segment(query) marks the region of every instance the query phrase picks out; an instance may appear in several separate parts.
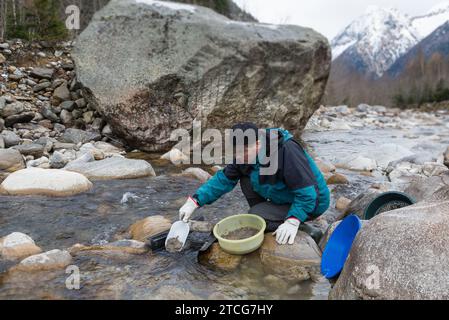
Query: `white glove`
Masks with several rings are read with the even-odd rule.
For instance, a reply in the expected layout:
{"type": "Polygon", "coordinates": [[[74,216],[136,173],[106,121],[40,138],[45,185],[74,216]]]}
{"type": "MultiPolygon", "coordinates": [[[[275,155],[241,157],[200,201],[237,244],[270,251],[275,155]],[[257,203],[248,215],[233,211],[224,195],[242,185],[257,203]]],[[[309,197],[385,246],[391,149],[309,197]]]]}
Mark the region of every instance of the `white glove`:
{"type": "Polygon", "coordinates": [[[287,244],[287,241],[290,245],[294,244],[295,238],[297,234],[300,223],[300,221],[296,219],[292,218],[288,219],[281,225],[278,228],[272,235],[276,235],[276,240],[279,245],[283,245],[287,244]]]}
{"type": "Polygon", "coordinates": [[[179,211],[179,219],[187,223],[188,222],[189,222],[191,216],[196,209],[200,207],[199,206],[195,200],[191,197],[190,196],[184,205],[183,205],[179,211]]]}

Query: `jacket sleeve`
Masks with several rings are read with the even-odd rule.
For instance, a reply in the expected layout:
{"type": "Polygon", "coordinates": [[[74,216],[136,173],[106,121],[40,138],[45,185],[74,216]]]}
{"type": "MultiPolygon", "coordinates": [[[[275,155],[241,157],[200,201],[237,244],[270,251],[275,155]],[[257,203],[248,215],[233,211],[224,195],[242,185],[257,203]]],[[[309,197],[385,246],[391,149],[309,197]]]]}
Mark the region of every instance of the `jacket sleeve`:
{"type": "Polygon", "coordinates": [[[294,201],[288,213],[287,218],[293,217],[298,219],[302,222],[306,222],[309,218],[311,213],[315,211],[316,206],[317,196],[316,190],[314,186],[310,186],[302,189],[298,189],[293,191],[295,195],[294,201]]]}
{"type": "Polygon", "coordinates": [[[201,207],[205,205],[211,204],[218,200],[222,196],[227,193],[233,190],[238,183],[241,175],[238,169],[235,165],[229,165],[223,170],[219,171],[209,180],[199,188],[196,192],[193,197],[197,200],[198,205],[201,207]]]}
{"type": "Polygon", "coordinates": [[[313,173],[310,163],[305,152],[299,144],[293,141],[290,141],[285,144],[283,154],[283,171],[284,181],[287,186],[295,195],[293,203],[286,218],[294,217],[303,222],[307,221],[311,214],[316,210],[318,203],[317,179],[313,173]]]}

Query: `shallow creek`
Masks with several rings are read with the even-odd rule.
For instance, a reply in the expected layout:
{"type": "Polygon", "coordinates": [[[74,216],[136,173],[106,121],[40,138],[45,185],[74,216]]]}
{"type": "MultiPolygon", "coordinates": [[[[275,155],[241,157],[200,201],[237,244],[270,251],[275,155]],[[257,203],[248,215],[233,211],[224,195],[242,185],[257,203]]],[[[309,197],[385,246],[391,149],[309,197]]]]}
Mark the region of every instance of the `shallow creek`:
{"type": "MultiPolygon", "coordinates": [[[[121,256],[83,255],[75,258],[73,263],[79,267],[81,274],[81,290],[67,290],[65,284],[67,276],[64,270],[56,272],[44,272],[16,278],[7,276],[8,263],[0,263],[0,299],[43,299],[120,299],[189,298],[193,296],[204,299],[210,298],[251,299],[326,299],[330,286],[326,281],[316,283],[308,282],[297,284],[291,283],[285,288],[278,288],[263,281],[266,275],[256,261],[251,262],[252,256],[245,257],[250,261],[234,272],[228,273],[211,270],[197,263],[198,244],[193,243],[183,253],[172,254],[162,251],[139,255],[124,260],[121,256]]],[[[88,244],[100,244],[117,239],[137,220],[153,215],[165,215],[174,221],[186,196],[194,192],[201,184],[192,178],[173,176],[181,170],[157,159],[157,155],[131,154],[130,157],[149,159],[158,174],[156,178],[116,181],[96,181],[92,190],[86,194],[65,198],[25,197],[0,197],[0,236],[14,232],[22,232],[30,235],[43,250],[68,248],[77,243],[88,244]],[[132,193],[127,203],[121,203],[124,193],[132,193]]],[[[415,133],[419,138],[407,139],[403,131],[391,129],[374,130],[360,129],[349,132],[305,132],[304,139],[321,158],[332,161],[351,153],[366,152],[380,144],[393,142],[417,151],[421,149],[437,153],[449,144],[449,136],[445,136],[437,143],[429,143],[425,136],[435,135],[442,130],[440,126],[417,129],[415,133]]],[[[207,216],[207,220],[215,222],[226,216],[246,212],[248,207],[238,187],[215,204],[196,212],[194,217],[207,216]]],[[[350,184],[333,189],[333,208],[336,199],[342,195],[353,198],[374,182],[385,181],[382,175],[366,176],[343,170],[338,170],[349,178],[350,184]]]]}

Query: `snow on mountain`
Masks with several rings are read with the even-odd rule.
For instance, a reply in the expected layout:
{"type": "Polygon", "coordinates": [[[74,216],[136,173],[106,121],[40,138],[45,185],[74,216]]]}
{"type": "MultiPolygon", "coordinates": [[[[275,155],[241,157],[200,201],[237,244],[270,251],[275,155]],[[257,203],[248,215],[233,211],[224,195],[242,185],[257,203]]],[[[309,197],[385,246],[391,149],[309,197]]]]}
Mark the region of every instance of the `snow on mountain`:
{"type": "Polygon", "coordinates": [[[427,14],[422,15],[412,18],[412,24],[417,30],[421,38],[425,38],[429,35],[439,27],[449,20],[449,1],[445,1],[433,7],[429,10],[427,14]]]}
{"type": "Polygon", "coordinates": [[[367,73],[372,73],[379,77],[401,56],[418,43],[421,39],[420,35],[413,25],[409,17],[392,8],[386,9],[375,6],[370,6],[364,14],[353,22],[332,40],[333,58],[334,60],[343,55],[351,55],[350,59],[340,59],[343,61],[361,61],[362,67],[358,66],[358,69],[362,69],[367,73]]]}

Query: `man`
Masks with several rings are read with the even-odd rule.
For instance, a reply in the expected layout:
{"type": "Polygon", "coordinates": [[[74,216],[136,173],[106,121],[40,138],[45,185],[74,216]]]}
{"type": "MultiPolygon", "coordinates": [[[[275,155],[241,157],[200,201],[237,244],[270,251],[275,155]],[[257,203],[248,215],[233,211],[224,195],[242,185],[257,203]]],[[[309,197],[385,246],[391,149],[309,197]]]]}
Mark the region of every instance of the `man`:
{"type": "MultiPolygon", "coordinates": [[[[249,213],[258,215],[266,219],[268,232],[274,231],[278,244],[293,244],[301,223],[315,219],[321,215],[328,209],[330,200],[330,193],[322,174],[313,160],[288,131],[281,129],[266,129],[263,135],[258,135],[259,129],[252,123],[243,123],[233,127],[233,131],[240,130],[244,132],[253,131],[257,139],[254,144],[244,140],[244,155],[237,155],[233,164],[228,165],[198,189],[194,195],[190,197],[179,212],[181,220],[188,222],[194,211],[198,208],[213,203],[223,195],[233,190],[235,186],[239,183],[250,207],[249,213]],[[277,138],[277,150],[271,150],[270,155],[277,157],[277,169],[274,175],[261,175],[260,153],[262,144],[260,139],[266,139],[266,146],[270,146],[270,140],[277,138]]],[[[234,139],[234,145],[238,143],[234,139]]]]}

